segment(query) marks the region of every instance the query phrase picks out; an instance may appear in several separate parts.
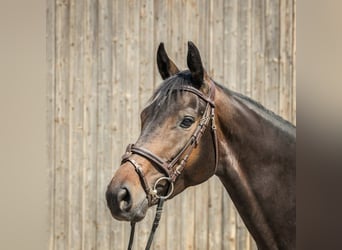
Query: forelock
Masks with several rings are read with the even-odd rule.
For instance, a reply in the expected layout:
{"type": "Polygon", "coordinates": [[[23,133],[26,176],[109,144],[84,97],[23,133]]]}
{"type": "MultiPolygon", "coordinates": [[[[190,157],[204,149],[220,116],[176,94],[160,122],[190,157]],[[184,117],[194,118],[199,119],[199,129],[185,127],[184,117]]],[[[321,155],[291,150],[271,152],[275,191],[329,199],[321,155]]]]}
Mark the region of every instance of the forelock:
{"type": "Polygon", "coordinates": [[[172,92],[180,90],[183,86],[191,86],[191,74],[189,70],[185,70],[185,71],[180,72],[164,80],[154,93],[151,98],[149,102],[155,102],[161,103],[159,102],[169,101],[172,92]]]}

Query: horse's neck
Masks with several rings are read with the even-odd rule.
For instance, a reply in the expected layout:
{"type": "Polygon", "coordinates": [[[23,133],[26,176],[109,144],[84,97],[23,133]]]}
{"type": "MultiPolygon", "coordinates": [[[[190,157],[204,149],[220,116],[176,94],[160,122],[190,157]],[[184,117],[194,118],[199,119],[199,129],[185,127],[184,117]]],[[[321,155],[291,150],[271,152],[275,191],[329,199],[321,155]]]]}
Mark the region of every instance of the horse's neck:
{"type": "MultiPolygon", "coordinates": [[[[293,138],[285,132],[274,127],[267,121],[245,105],[238,98],[228,97],[222,92],[218,95],[217,106],[220,158],[219,165],[216,173],[230,195],[241,216],[260,249],[275,249],[288,246],[290,248],[292,243],[290,238],[294,235],[286,235],[291,225],[286,228],[280,228],[281,220],[292,219],[291,215],[287,218],[279,218],[293,213],[294,201],[292,188],[287,190],[286,186],[295,186],[291,183],[294,176],[294,149],[293,138]],[[285,210],[274,211],[283,205],[285,210]],[[289,152],[284,154],[284,150],[289,152]]],[[[287,221],[285,223],[295,223],[287,221]]]]}

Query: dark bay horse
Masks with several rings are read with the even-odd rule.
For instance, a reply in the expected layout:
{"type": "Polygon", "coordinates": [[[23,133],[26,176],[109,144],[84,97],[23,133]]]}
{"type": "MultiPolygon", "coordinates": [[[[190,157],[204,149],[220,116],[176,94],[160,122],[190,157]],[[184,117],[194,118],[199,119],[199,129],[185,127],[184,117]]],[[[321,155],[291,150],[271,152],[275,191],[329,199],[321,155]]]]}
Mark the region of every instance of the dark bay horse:
{"type": "Polygon", "coordinates": [[[108,206],[114,218],[134,222],[142,220],[150,206],[157,204],[159,197],[171,198],[182,192],[185,188],[202,183],[214,175],[218,176],[230,196],[259,249],[295,249],[296,215],[295,183],[296,169],[295,153],[296,141],[296,130],[294,126],[247,97],[229,90],[214,82],[204,70],[199,52],[193,43],[189,41],[187,60],[189,70],[180,71],[167,55],[162,42],[157,53],[157,63],[160,74],[164,81],[154,94],[141,114],[141,133],[136,143],[129,145],[119,168],[108,186],[106,197],[108,206]]]}

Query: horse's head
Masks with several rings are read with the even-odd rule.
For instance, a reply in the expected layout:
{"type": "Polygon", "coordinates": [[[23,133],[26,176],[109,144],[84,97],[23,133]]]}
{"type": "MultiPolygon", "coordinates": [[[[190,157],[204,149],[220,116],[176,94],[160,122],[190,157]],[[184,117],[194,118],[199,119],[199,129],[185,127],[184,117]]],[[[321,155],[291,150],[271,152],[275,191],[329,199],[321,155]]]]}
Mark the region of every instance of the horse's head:
{"type": "Polygon", "coordinates": [[[170,198],[182,192],[186,187],[196,185],[206,180],[214,174],[217,158],[215,154],[216,134],[211,132],[214,127],[214,100],[215,85],[207,75],[203,67],[198,49],[189,41],[187,61],[189,70],[180,71],[166,54],[163,44],[160,44],[157,54],[157,62],[159,71],[164,81],[154,94],[145,108],[141,113],[141,133],[135,145],[129,145],[123,157],[121,165],[110,182],[106,193],[107,203],[113,216],[118,220],[138,221],[143,219],[149,206],[156,204],[159,197],[162,196],[170,198]]]}

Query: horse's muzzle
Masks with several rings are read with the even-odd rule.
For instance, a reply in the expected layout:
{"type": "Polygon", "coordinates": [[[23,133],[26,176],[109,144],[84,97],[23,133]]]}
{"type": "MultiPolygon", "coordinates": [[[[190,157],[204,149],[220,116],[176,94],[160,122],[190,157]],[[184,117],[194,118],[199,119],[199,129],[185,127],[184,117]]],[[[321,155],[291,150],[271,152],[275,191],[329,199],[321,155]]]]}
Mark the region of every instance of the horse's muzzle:
{"type": "Polygon", "coordinates": [[[132,205],[132,201],[130,192],[127,187],[117,188],[115,189],[110,186],[108,186],[106,194],[107,204],[110,209],[112,213],[116,214],[120,212],[127,212],[131,209],[132,205]]]}
{"type": "Polygon", "coordinates": [[[114,185],[110,183],[107,188],[106,195],[107,205],[110,210],[113,217],[118,220],[131,221],[138,221],[142,220],[145,216],[148,207],[146,199],[142,200],[139,205],[137,203],[134,207],[133,196],[131,189],[129,185],[119,186],[114,185]]]}

